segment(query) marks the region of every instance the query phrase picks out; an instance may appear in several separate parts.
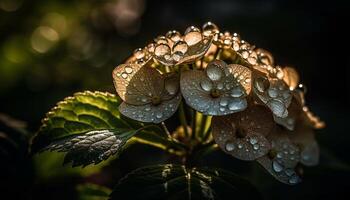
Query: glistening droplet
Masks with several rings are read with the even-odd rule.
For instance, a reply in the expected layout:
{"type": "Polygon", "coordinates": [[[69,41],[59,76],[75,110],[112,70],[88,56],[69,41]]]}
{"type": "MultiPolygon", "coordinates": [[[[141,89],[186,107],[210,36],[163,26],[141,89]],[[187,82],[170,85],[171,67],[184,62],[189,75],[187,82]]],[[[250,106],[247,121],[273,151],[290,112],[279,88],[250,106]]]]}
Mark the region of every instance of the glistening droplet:
{"type": "Polygon", "coordinates": [[[196,45],[197,43],[201,42],[202,38],[202,35],[199,29],[193,26],[190,27],[186,29],[184,37],[184,41],[190,46],[196,45]]]}

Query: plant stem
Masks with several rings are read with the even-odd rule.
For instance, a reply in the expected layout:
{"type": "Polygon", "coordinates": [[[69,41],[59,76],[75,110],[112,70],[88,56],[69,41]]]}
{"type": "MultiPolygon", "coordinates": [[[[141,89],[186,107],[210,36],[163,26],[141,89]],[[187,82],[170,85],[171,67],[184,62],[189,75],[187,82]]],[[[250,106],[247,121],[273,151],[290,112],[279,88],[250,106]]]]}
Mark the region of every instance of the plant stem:
{"type": "Polygon", "coordinates": [[[214,57],[216,59],[220,59],[222,51],[222,49],[219,49],[216,53],[214,57]]]}
{"type": "Polygon", "coordinates": [[[188,126],[185,112],[184,107],[184,106],[183,102],[181,102],[179,110],[179,114],[180,122],[184,129],[185,137],[188,138],[189,136],[188,130],[188,126]]]}
{"type": "Polygon", "coordinates": [[[161,125],[164,131],[170,140],[171,138],[172,140],[172,137],[169,131],[164,122],[161,122],[161,125]]]}

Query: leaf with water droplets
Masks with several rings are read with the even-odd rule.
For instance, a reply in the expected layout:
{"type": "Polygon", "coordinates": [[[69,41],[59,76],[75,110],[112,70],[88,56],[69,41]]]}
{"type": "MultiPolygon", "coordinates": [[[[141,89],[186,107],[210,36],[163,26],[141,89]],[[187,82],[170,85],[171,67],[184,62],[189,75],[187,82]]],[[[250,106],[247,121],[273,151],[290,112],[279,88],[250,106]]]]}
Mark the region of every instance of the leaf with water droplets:
{"type": "Polygon", "coordinates": [[[292,185],[299,183],[301,180],[297,173],[295,171],[296,166],[300,160],[300,148],[289,139],[287,134],[280,129],[276,128],[268,137],[271,143],[271,150],[267,155],[257,159],[258,162],[273,176],[278,180],[284,183],[292,185]]]}
{"type": "Polygon", "coordinates": [[[143,105],[137,106],[123,102],[119,107],[119,111],[125,116],[138,121],[146,122],[159,123],[167,119],[173,115],[176,111],[181,101],[181,95],[179,92],[176,96],[169,100],[163,101],[158,105],[155,106],[150,104],[143,105]]]}
{"type": "Polygon", "coordinates": [[[112,190],[111,199],[184,199],[225,199],[230,196],[237,198],[260,199],[261,198],[257,191],[253,186],[243,179],[230,172],[218,169],[202,168],[194,168],[190,169],[180,165],[167,164],[165,165],[157,165],[140,168],[133,171],[119,181],[118,185],[112,190]]]}
{"type": "Polygon", "coordinates": [[[157,132],[149,131],[143,131],[139,134],[135,135],[137,129],[142,128],[141,124],[124,117],[117,109],[120,104],[121,100],[114,95],[108,93],[96,92],[85,92],[81,93],[76,93],[73,97],[69,97],[61,102],[47,114],[47,118],[43,119],[43,124],[34,139],[31,148],[33,153],[39,152],[45,150],[54,150],[68,152],[65,158],[66,162],[72,161],[74,165],[86,165],[92,163],[97,163],[118,152],[132,141],[142,142],[150,145],[164,149],[171,146],[172,149],[179,150],[178,146],[162,138],[157,132]]]}
{"type": "Polygon", "coordinates": [[[186,102],[190,106],[196,110],[206,115],[226,115],[244,110],[247,106],[247,102],[245,98],[246,95],[245,90],[234,76],[233,74],[230,74],[229,69],[223,61],[216,60],[208,64],[208,67],[203,71],[192,70],[186,71],[181,74],[180,88],[186,102]]]}
{"type": "Polygon", "coordinates": [[[218,145],[223,150],[227,153],[239,159],[246,160],[254,160],[267,154],[271,147],[270,143],[265,136],[269,134],[273,127],[273,121],[272,116],[270,111],[264,107],[256,105],[257,106],[248,107],[245,111],[225,116],[214,116],[212,119],[212,125],[213,137],[218,145]]]}
{"type": "Polygon", "coordinates": [[[113,155],[117,154],[131,137],[135,135],[138,132],[134,130],[128,132],[128,129],[114,129],[112,130],[102,130],[90,131],[85,133],[79,134],[75,134],[70,136],[64,137],[52,142],[49,146],[47,146],[44,150],[56,151],[61,152],[67,152],[63,163],[68,163],[72,162],[72,166],[85,166],[91,164],[97,164],[113,155]]]}

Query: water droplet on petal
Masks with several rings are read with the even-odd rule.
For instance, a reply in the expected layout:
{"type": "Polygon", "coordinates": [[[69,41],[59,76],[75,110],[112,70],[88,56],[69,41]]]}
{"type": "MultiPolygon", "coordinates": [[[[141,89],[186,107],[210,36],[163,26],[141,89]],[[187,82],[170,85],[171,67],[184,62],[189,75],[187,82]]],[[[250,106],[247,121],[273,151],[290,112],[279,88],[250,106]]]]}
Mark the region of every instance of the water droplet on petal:
{"type": "Polygon", "coordinates": [[[157,118],[162,118],[163,116],[162,112],[158,112],[156,115],[157,118]]]}
{"type": "Polygon", "coordinates": [[[232,111],[237,111],[245,109],[247,106],[247,101],[244,99],[236,98],[232,100],[228,106],[228,108],[232,111]]]}
{"type": "Polygon", "coordinates": [[[139,48],[134,51],[134,55],[136,59],[140,59],[144,58],[145,54],[143,50],[144,49],[139,48]]]}
{"type": "Polygon", "coordinates": [[[125,67],[125,72],[128,74],[132,73],[133,71],[134,70],[130,67],[125,67]]]}
{"type": "Polygon", "coordinates": [[[212,22],[208,22],[204,24],[202,28],[203,32],[204,37],[205,36],[209,36],[215,33],[218,33],[219,31],[218,27],[213,23],[212,22]]]}
{"type": "Polygon", "coordinates": [[[181,40],[181,35],[178,31],[174,30],[173,31],[169,31],[166,35],[166,37],[173,41],[173,42],[177,42],[181,40]]]}
{"type": "Polygon", "coordinates": [[[228,99],[227,98],[223,98],[219,100],[221,101],[218,103],[222,106],[227,106],[228,104],[228,99]]]}
{"type": "Polygon", "coordinates": [[[276,172],[281,172],[283,170],[283,166],[276,161],[273,161],[272,166],[273,166],[273,170],[276,172]]]}
{"type": "Polygon", "coordinates": [[[294,175],[289,179],[289,183],[292,184],[296,184],[300,182],[301,181],[299,177],[300,176],[294,175]]]}
{"type": "Polygon", "coordinates": [[[254,144],[253,147],[254,150],[258,150],[260,146],[259,144],[254,144]]]}
{"type": "Polygon", "coordinates": [[[213,83],[210,81],[206,79],[202,80],[200,84],[202,89],[203,89],[203,90],[208,92],[212,90],[213,86],[213,83]]]}
{"type": "Polygon", "coordinates": [[[173,48],[173,52],[182,52],[180,53],[184,54],[186,53],[188,49],[188,45],[184,42],[182,41],[180,41],[176,43],[173,48]]]}
{"type": "Polygon", "coordinates": [[[250,143],[253,145],[257,143],[257,139],[255,137],[251,137],[250,139],[250,143]]]}
{"type": "Polygon", "coordinates": [[[234,87],[231,91],[231,96],[234,97],[239,97],[243,96],[244,93],[243,92],[241,88],[239,87],[234,87]]]}
{"type": "Polygon", "coordinates": [[[122,78],[126,79],[128,76],[128,74],[124,72],[121,74],[122,78]]]}
{"type": "Polygon", "coordinates": [[[154,50],[155,55],[160,57],[170,54],[170,47],[168,45],[164,44],[158,44],[155,48],[155,52],[154,50]]]}
{"type": "Polygon", "coordinates": [[[211,65],[212,66],[208,66],[206,69],[206,73],[209,78],[214,81],[217,81],[221,79],[223,75],[224,75],[222,70],[219,67],[211,65]]]}
{"type": "Polygon", "coordinates": [[[233,151],[235,148],[235,144],[231,142],[227,142],[225,146],[225,149],[228,151],[233,151]]]}
{"type": "Polygon", "coordinates": [[[185,30],[184,41],[188,44],[186,45],[192,46],[202,41],[202,35],[199,29],[193,26],[190,27],[185,30]]]}

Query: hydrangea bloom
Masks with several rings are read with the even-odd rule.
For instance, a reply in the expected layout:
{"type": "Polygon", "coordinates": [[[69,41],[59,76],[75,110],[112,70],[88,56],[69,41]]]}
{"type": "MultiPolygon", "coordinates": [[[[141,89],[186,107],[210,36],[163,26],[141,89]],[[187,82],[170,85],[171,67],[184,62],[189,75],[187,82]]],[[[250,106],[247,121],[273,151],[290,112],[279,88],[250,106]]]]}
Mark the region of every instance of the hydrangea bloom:
{"type": "MultiPolygon", "coordinates": [[[[212,117],[211,124],[208,132],[213,135],[208,140],[214,140],[224,152],[242,160],[257,161],[276,179],[287,184],[296,184],[300,182],[301,178],[297,168],[300,164],[310,166],[317,165],[319,158],[319,148],[314,136],[314,129],[324,128],[324,123],[306,108],[304,96],[305,92],[300,89],[299,76],[294,68],[276,66],[272,54],[265,50],[254,46],[243,40],[237,33],[221,32],[215,24],[208,22],[203,26],[202,30],[193,26],[189,27],[183,35],[176,31],[170,31],[164,36],[159,36],[150,44],[143,48],[137,49],[131,57],[123,64],[117,66],[113,72],[113,77],[116,90],[123,102],[120,106],[120,112],[127,117],[143,122],[160,123],[172,116],[177,111],[182,99],[185,108],[202,115],[212,117]]],[[[190,129],[187,134],[195,134],[199,130],[190,129]]]]}

